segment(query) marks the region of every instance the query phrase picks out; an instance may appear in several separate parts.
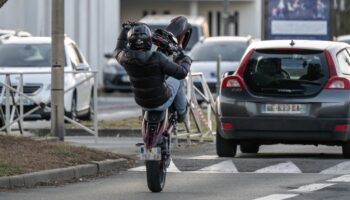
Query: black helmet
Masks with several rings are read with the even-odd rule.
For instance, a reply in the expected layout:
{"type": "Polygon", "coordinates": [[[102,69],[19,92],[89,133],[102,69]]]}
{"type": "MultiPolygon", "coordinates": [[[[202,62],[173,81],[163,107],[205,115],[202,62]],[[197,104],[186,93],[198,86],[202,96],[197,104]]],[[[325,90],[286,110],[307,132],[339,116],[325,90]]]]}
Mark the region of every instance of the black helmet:
{"type": "Polygon", "coordinates": [[[129,31],[127,36],[127,40],[129,44],[130,49],[135,50],[150,50],[152,45],[152,33],[150,29],[146,24],[141,24],[141,23],[133,26],[129,31]]]}
{"type": "Polygon", "coordinates": [[[192,27],[190,23],[188,21],[186,17],[182,16],[179,16],[171,20],[171,22],[166,28],[166,30],[170,32],[177,38],[178,44],[182,46],[183,49],[185,49],[190,39],[192,32],[192,27]]]}

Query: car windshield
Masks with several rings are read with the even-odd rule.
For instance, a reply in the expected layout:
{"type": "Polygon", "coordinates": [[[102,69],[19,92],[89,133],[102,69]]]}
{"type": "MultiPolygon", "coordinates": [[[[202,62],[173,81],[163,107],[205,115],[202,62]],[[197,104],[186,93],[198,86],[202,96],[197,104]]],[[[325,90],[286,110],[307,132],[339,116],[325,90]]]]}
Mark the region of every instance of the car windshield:
{"type": "Polygon", "coordinates": [[[247,43],[246,42],[238,41],[222,41],[218,42],[201,42],[196,45],[195,46],[192,50],[190,54],[191,54],[191,58],[195,61],[216,61],[218,57],[218,55],[222,55],[221,56],[222,61],[235,61],[239,62],[245,51],[247,47],[247,43]]]}
{"type": "MultiPolygon", "coordinates": [[[[194,45],[199,41],[198,32],[198,27],[194,27],[193,26],[192,31],[191,37],[186,48],[184,49],[187,51],[191,50],[194,45]]],[[[150,29],[153,31],[154,31],[158,29],[164,29],[167,27],[164,25],[149,25],[150,29]]]]}
{"type": "Polygon", "coordinates": [[[51,66],[51,48],[50,44],[0,44],[0,66],[3,67],[44,67],[51,66]]]}
{"type": "Polygon", "coordinates": [[[341,40],[338,42],[344,42],[350,44],[350,39],[346,40],[341,40]]]}
{"type": "Polygon", "coordinates": [[[325,57],[323,51],[305,50],[296,50],[288,51],[290,50],[283,51],[279,50],[262,50],[260,51],[255,51],[250,58],[245,72],[244,77],[250,90],[254,92],[266,95],[288,95],[292,96],[309,95],[313,95],[319,92],[324,84],[326,83],[328,75],[328,69],[325,57]]]}

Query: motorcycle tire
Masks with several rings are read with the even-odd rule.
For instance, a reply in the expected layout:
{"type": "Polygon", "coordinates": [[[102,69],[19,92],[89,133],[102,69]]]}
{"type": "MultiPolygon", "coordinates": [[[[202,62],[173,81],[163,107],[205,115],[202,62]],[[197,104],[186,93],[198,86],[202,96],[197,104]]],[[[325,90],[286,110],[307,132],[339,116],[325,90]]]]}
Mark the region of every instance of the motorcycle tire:
{"type": "Polygon", "coordinates": [[[166,167],[164,163],[164,161],[146,161],[145,163],[146,167],[147,179],[148,188],[153,192],[161,192],[165,184],[166,176],[166,167]]]}

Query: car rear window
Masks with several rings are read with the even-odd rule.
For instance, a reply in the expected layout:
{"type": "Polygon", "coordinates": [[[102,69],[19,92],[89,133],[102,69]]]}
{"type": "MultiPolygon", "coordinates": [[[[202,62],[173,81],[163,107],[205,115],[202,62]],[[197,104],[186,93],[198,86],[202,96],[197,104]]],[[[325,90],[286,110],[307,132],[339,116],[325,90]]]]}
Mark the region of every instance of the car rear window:
{"type": "Polygon", "coordinates": [[[51,48],[50,44],[0,44],[0,67],[34,67],[51,66],[51,48]]]}
{"type": "Polygon", "coordinates": [[[244,74],[244,78],[250,90],[255,93],[263,95],[299,96],[303,96],[314,95],[318,93],[326,82],[328,78],[328,66],[326,61],[324,51],[306,50],[256,50],[251,56],[246,67],[246,70],[244,74]]]}
{"type": "Polygon", "coordinates": [[[239,62],[248,45],[247,42],[237,41],[222,41],[218,42],[207,42],[199,43],[194,47],[190,53],[192,60],[197,61],[216,61],[218,57],[218,55],[222,55],[221,56],[222,61],[235,61],[239,62]]]}

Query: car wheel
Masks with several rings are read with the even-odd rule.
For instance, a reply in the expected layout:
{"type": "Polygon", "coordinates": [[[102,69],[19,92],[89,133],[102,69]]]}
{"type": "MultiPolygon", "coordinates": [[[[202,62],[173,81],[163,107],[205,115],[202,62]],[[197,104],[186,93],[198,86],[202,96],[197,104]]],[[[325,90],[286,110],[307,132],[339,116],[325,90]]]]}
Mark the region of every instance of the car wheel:
{"type": "Polygon", "coordinates": [[[240,145],[240,149],[242,153],[258,153],[259,149],[259,145],[258,144],[250,143],[243,143],[241,144],[240,145]]]}
{"type": "Polygon", "coordinates": [[[70,111],[69,116],[72,120],[76,121],[77,119],[77,102],[76,95],[74,92],[71,104],[71,113],[70,111]]]}
{"type": "Polygon", "coordinates": [[[232,139],[226,139],[221,136],[217,127],[216,140],[216,151],[218,156],[221,157],[233,157],[236,155],[237,147],[237,143],[232,139]]]}
{"type": "Polygon", "coordinates": [[[94,100],[94,96],[92,91],[91,96],[91,98],[90,99],[88,113],[82,117],[81,118],[81,119],[86,120],[93,120],[94,118],[95,113],[94,100]]]}
{"type": "Polygon", "coordinates": [[[342,146],[343,157],[346,158],[350,158],[350,141],[346,141],[348,142],[344,142],[342,146]]]}

